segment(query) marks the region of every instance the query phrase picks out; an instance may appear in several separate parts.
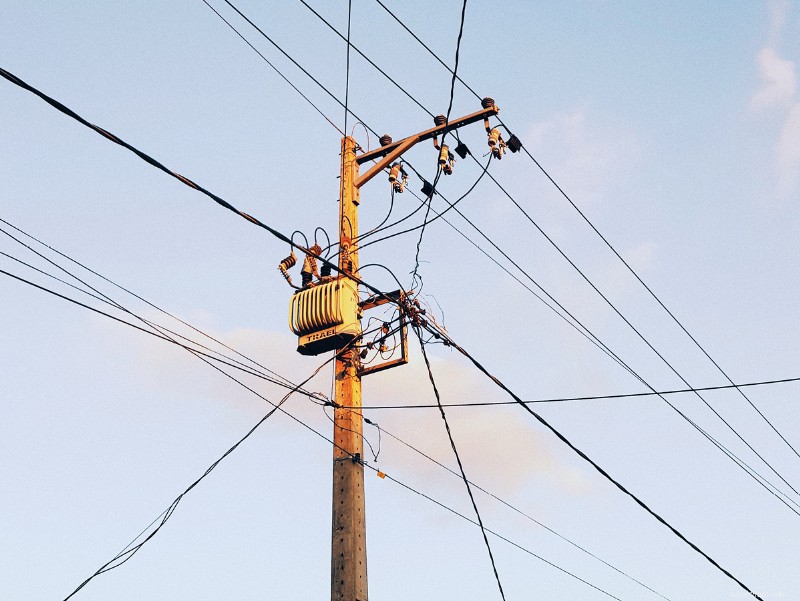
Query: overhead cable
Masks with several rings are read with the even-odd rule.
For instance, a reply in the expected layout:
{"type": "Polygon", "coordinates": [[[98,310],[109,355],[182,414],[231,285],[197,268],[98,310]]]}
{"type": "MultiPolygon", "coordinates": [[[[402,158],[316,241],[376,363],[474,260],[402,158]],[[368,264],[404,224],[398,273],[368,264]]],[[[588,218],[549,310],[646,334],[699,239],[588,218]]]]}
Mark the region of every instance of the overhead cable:
{"type": "MultiPolygon", "coordinates": [[[[480,491],[522,516],[541,527],[580,551],[605,565],[628,579],[667,601],[670,599],[582,546],[568,538],[492,492],[470,480],[469,484],[475,489],[480,491]]],[[[378,432],[382,432],[419,455],[441,468],[455,476],[461,479],[461,474],[384,428],[380,427],[378,432]]],[[[433,408],[459,406],[440,402],[432,406],[433,408]]],[[[365,417],[364,421],[368,424],[378,426],[374,422],[365,417]]],[[[374,406],[364,408],[375,408],[374,406]]]]}
{"type": "MultiPolygon", "coordinates": [[[[549,181],[602,241],[623,264],[626,268],[679,327],[727,380],[732,386],[734,382],[718,363],[655,293],[577,205],[566,192],[525,146],[521,146],[522,150],[549,181]]],[[[480,95],[461,78],[457,76],[455,72],[396,15],[380,0],[375,0],[388,14],[435,58],[445,69],[451,72],[476,98],[481,99],[480,95]]],[[[743,391],[737,388],[738,392],[767,424],[780,439],[800,458],[800,453],[743,391]]],[[[510,132],[509,128],[498,118],[506,130],[510,132]]]]}
{"type": "MultiPolygon", "coordinates": [[[[297,87],[267,58],[254,46],[220,13],[206,0],[202,0],[215,14],[249,46],[283,79],[335,129],[344,137],[346,134],[312,101],[297,87]]],[[[346,119],[345,121],[345,130],[346,128],[346,119]]]]}
{"type": "MultiPolygon", "coordinates": [[[[559,431],[539,414],[534,411],[518,396],[498,378],[492,374],[467,351],[453,340],[447,333],[440,329],[435,329],[437,334],[447,341],[448,345],[455,349],[471,362],[474,366],[511,397],[514,401],[578,455],[590,465],[607,480],[663,525],[681,540],[702,556],[711,564],[755,598],[762,601],[764,600],[699,547],[652,509],[642,500],[613,477],[597,463],[576,446],[559,431]]],[[[429,323],[426,328],[432,329],[429,323]]]]}
{"type": "Polygon", "coordinates": [[[156,535],[170,518],[183,498],[214,470],[217,466],[246,440],[290,398],[292,394],[310,381],[323,367],[332,362],[336,356],[332,356],[321,364],[311,375],[291,390],[277,403],[272,403],[253,389],[222,370],[215,367],[222,373],[264,400],[275,406],[250,428],[250,430],[208,467],[204,473],[187,487],[182,493],[177,496],[164,512],[157,518],[158,524],[144,539],[134,545],[136,539],[99,568],[66,597],[63,601],[68,601],[92,580],[102,574],[120,566],[129,560],[148,542],[156,535]]]}
{"type": "MultiPolygon", "coordinates": [[[[691,387],[689,383],[673,366],[641,333],[597,287],[583,272],[541,228],[520,205],[499,183],[491,174],[490,177],[513,203],[537,229],[545,238],[580,275],[592,288],[638,336],[665,364],[686,386],[691,387]]],[[[761,462],[765,465],[797,495],[800,495],[799,491],[760,453],[700,394],[696,393],[698,397],[717,418],[758,457],[761,462]]],[[[728,449],[723,449],[718,442],[711,441],[721,450],[728,455],[748,473],[753,469],[742,465],[742,461],[728,449]]],[[[311,9],[313,13],[329,27],[335,30],[331,24],[311,9]]],[[[417,254],[414,272],[415,277],[418,264],[420,239],[417,245],[417,254]]],[[[381,73],[388,77],[381,69],[371,61],[367,59],[381,73]]],[[[664,399],[667,403],[682,416],[683,414],[664,399]]],[[[427,220],[427,213],[422,225],[423,231],[427,220]]],[[[455,81],[455,71],[448,68],[453,74],[453,85],[455,81]]],[[[695,424],[690,419],[688,423],[695,424]]],[[[395,81],[388,78],[396,85],[395,81]]],[[[757,475],[763,480],[763,476],[757,475]]],[[[299,0],[304,4],[304,0],[299,0]]],[[[358,52],[363,56],[363,52],[358,52]]],[[[473,160],[477,161],[473,155],[473,160]]],[[[791,501],[796,505],[796,501],[791,501]]]]}
{"type": "Polygon", "coordinates": [[[501,598],[505,601],[505,596],[497,569],[495,559],[489,542],[487,537],[485,528],[473,494],[470,482],[467,477],[450,428],[444,409],[441,404],[440,395],[433,375],[431,366],[425,348],[425,343],[418,328],[413,328],[417,335],[421,350],[426,366],[428,375],[437,403],[441,417],[444,423],[447,435],[460,472],[461,478],[465,486],[484,540],[501,598]]]}

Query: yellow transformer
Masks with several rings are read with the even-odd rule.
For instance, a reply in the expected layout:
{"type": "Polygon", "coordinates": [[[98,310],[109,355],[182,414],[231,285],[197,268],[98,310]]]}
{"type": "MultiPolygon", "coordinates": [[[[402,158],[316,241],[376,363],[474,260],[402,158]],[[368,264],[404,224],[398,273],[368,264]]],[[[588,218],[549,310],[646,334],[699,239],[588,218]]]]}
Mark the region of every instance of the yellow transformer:
{"type": "Polygon", "coordinates": [[[298,337],[298,353],[305,355],[316,355],[341,348],[361,334],[360,322],[358,313],[359,301],[356,287],[350,279],[340,278],[335,280],[300,290],[292,297],[289,312],[289,324],[291,329],[298,337]]]}

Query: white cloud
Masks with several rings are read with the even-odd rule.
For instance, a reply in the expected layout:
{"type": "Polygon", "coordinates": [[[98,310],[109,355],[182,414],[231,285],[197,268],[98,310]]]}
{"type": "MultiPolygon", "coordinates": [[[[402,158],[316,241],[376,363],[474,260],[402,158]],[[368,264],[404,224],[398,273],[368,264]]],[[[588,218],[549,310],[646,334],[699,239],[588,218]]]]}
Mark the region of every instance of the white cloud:
{"type": "Polygon", "coordinates": [[[567,113],[558,114],[546,121],[535,125],[526,135],[530,150],[541,158],[548,169],[571,196],[578,197],[583,205],[602,201],[610,191],[618,188],[620,175],[625,176],[639,155],[638,143],[630,133],[603,122],[600,116],[584,106],[567,113]]]}
{"type": "Polygon", "coordinates": [[[800,102],[795,102],[791,108],[782,129],[777,149],[778,189],[780,196],[786,198],[795,191],[800,183],[800,102]]]}
{"type": "Polygon", "coordinates": [[[795,63],[781,56],[777,49],[787,18],[789,3],[785,0],[775,0],[769,4],[770,19],[769,43],[759,51],[758,62],[762,85],[752,99],[752,107],[759,110],[772,109],[778,112],[783,121],[775,148],[776,191],[779,197],[787,198],[796,192],[800,184],[800,100],[797,93],[797,73],[795,63]]]}
{"type": "Polygon", "coordinates": [[[777,45],[780,35],[785,24],[789,6],[789,0],[773,0],[769,2],[770,26],[770,45],[777,45]]]}
{"type": "Polygon", "coordinates": [[[771,47],[765,47],[759,53],[758,59],[759,69],[763,83],[762,87],[753,98],[752,103],[754,108],[763,109],[775,106],[784,106],[791,102],[796,92],[796,81],[795,66],[793,62],[780,57],[775,49],[771,47]]]}

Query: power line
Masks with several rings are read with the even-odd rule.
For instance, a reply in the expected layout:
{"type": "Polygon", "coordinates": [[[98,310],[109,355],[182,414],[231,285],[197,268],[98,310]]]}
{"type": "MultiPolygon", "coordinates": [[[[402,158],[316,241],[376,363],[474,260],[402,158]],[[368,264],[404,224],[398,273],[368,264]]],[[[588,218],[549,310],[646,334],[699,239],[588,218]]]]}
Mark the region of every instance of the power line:
{"type": "MultiPolygon", "coordinates": [[[[736,388],[753,387],[800,382],[800,377],[785,378],[729,385],[724,385],[650,392],[632,393],[570,397],[562,397],[528,400],[522,400],[526,404],[575,402],[584,401],[635,398],[689,393],[720,390],[726,390],[736,388]]],[[[518,404],[518,401],[476,401],[478,402],[444,403],[444,407],[476,407],[498,406],[518,404]]],[[[435,409],[438,405],[428,404],[415,405],[409,404],[400,405],[371,405],[363,409],[376,410],[403,409],[435,409]]]]}
{"type": "MultiPolygon", "coordinates": [[[[542,229],[494,177],[490,175],[490,177],[513,203],[570,265],[614,311],[636,334],[665,364],[688,387],[692,387],[689,383],[673,366],[614,305],[581,270],[542,229]]],[[[697,392],[698,397],[726,427],[730,430],[782,481],[796,494],[800,495],[797,489],[764,457],[715,409],[697,392]]],[[[419,247],[422,237],[421,235],[417,245],[417,251],[413,273],[415,278],[419,262],[419,247]]],[[[311,9],[313,13],[329,27],[336,32],[335,28],[315,11],[311,9]]],[[[370,60],[366,60],[399,87],[395,82],[370,60]]],[[[667,403],[681,415],[685,417],[683,413],[678,410],[664,399],[667,403]]],[[[422,225],[423,233],[427,218],[427,213],[422,225]]],[[[454,86],[455,80],[455,70],[451,70],[454,76],[452,82],[454,86]]],[[[724,449],[725,454],[730,454],[730,450],[724,449]]],[[[735,461],[741,463],[740,459],[736,456],[735,461]]],[[[300,0],[304,5],[308,6],[304,0],[300,0]]],[[[430,209],[430,199],[429,199],[428,212],[430,209]]],[[[364,56],[363,51],[358,53],[364,56]]],[[[339,32],[338,36],[344,37],[339,32]]],[[[473,160],[477,161],[473,155],[473,160]]],[[[714,444],[719,447],[719,443],[714,444]]]]}
{"type": "Polygon", "coordinates": [[[755,598],[763,601],[763,599],[701,549],[651,508],[643,501],[614,478],[598,464],[566,438],[563,434],[532,409],[497,377],[492,374],[444,331],[432,328],[429,323],[425,328],[439,336],[471,362],[474,366],[510,396],[526,411],[583,459],[590,464],[593,468],[622,492],[628,496],[658,521],[665,526],[682,541],[687,544],[715,567],[755,598]]]}
{"type": "MultiPolygon", "coordinates": [[[[60,103],[45,95],[8,72],[0,68],[0,74],[13,83],[37,95],[62,112],[75,119],[116,143],[125,147],[147,162],[178,179],[187,185],[194,188],[210,197],[222,206],[234,212],[265,229],[280,239],[302,250],[306,250],[292,242],[291,239],[249,215],[241,212],[219,197],[201,187],[187,178],[169,170],[161,164],[145,154],[124,142],[120,139],[99,127],[94,126],[60,103]]],[[[43,287],[31,282],[26,282],[36,287],[49,292],[55,295],[85,307],[91,310],[99,312],[98,310],[68,298],[63,295],[47,290],[43,287]]],[[[543,560],[570,575],[575,576],[563,569],[531,552],[523,547],[506,538],[502,537],[501,538],[522,549],[526,552],[543,560]]],[[[107,314],[104,314],[110,317],[147,333],[158,336],[158,335],[120,319],[107,314]]],[[[362,281],[356,280],[367,288],[381,294],[381,292],[362,281]]],[[[12,277],[21,281],[26,281],[24,279],[4,271],[2,271],[3,274],[12,277]]],[[[601,589],[579,578],[578,579],[603,592],[601,589]]],[[[286,415],[297,421],[302,425],[307,426],[289,414],[286,415]]],[[[198,354],[194,349],[186,349],[195,354],[198,354]]],[[[501,536],[499,535],[487,529],[487,531],[497,536],[501,536]]],[[[418,494],[423,494],[410,488],[405,486],[418,494]]],[[[392,480],[402,485],[402,483],[393,478],[392,480]]],[[[168,340],[165,336],[161,338],[168,340]]],[[[220,368],[212,365],[216,369],[220,368]]]]}
{"type": "MultiPolygon", "coordinates": [[[[626,268],[679,327],[727,380],[732,386],[734,382],[731,378],[683,324],[646,283],[586,215],[525,146],[521,146],[522,150],[594,232],[621,262],[626,268]]],[[[481,99],[481,96],[462,79],[456,75],[455,70],[451,70],[447,64],[388,8],[379,0],[375,0],[387,13],[437,60],[445,69],[453,73],[454,81],[456,77],[476,98],[481,99]]],[[[743,391],[737,388],[738,392],[790,449],[800,458],[800,453],[785,437],[743,391]]],[[[510,133],[510,129],[503,123],[502,119],[498,117],[498,119],[505,129],[510,133]]]]}
{"type": "MultiPolygon", "coordinates": [[[[429,222],[428,217],[431,209],[436,188],[438,182],[444,169],[441,157],[438,162],[438,170],[429,195],[425,217],[421,225],[415,253],[415,264],[412,274],[412,289],[417,278],[420,264],[420,250],[426,227],[429,222]]],[[[455,74],[458,68],[460,49],[465,21],[465,17],[467,0],[463,0],[462,6],[459,29],[456,46],[453,75],[451,82],[448,106],[444,121],[445,124],[449,123],[454,97],[455,74]]],[[[446,145],[444,144],[448,130],[446,129],[442,132],[441,153],[446,153],[446,145]]],[[[475,186],[474,185],[460,198],[463,198],[470,193],[475,186]]],[[[500,589],[501,596],[504,598],[503,592],[498,577],[498,585],[500,589]]],[[[478,180],[480,180],[488,167],[488,162],[486,167],[478,180]]],[[[449,157],[444,157],[445,161],[449,161],[449,157]]],[[[494,562],[492,558],[492,564],[494,568],[494,562]]],[[[495,576],[497,576],[496,569],[495,570],[495,576]]]]}
{"type": "MultiPolygon", "coordinates": [[[[582,278],[625,323],[687,387],[692,387],[687,380],[653,345],[590,279],[538,224],[490,173],[489,177],[523,214],[526,218],[536,229],[557,251],[582,278]]],[[[732,433],[743,443],[782,481],[796,494],[800,495],[797,489],[730,424],[700,393],[695,391],[695,394],[732,433]]]]}
{"type": "Polygon", "coordinates": [[[330,266],[332,270],[377,294],[380,298],[384,298],[394,303],[398,301],[387,296],[380,290],[351,273],[343,271],[336,265],[329,262],[326,258],[307,248],[294,242],[291,238],[256,218],[238,209],[224,199],[182,175],[169,169],[160,162],[100,127],[92,124],[58,101],[40,91],[4,69],[0,68],[0,76],[37,96],[61,112],[111,141],[131,151],[144,161],[212,199],[216,203],[268,232],[276,238],[330,266]]]}
{"type": "MultiPolygon", "coordinates": [[[[344,119],[344,130],[347,131],[348,108],[349,92],[350,68],[350,49],[351,47],[350,42],[351,26],[352,4],[352,0],[348,0],[347,27],[347,37],[346,39],[347,43],[346,56],[346,75],[345,96],[344,119]]],[[[343,133],[343,137],[347,136],[343,133]]]]}
{"type": "MultiPolygon", "coordinates": [[[[159,529],[174,510],[176,503],[163,512],[146,528],[125,547],[112,561],[108,563],[79,587],[82,588],[90,580],[99,574],[114,568],[128,560],[133,553],[134,553],[156,533],[154,531],[146,540],[139,544],[132,551],[131,547],[135,541],[157,521],[165,516],[167,516],[159,526],[159,529]],[[112,565],[110,565],[114,562],[119,562],[112,565]]],[[[281,407],[282,401],[277,405],[240,381],[206,361],[210,365],[234,381],[266,402],[273,405],[274,410],[279,410],[297,423],[326,441],[343,450],[333,441],[293,415],[281,407]]],[[[617,600],[618,598],[563,568],[502,535],[492,530],[487,528],[486,531],[516,547],[530,555],[540,560],[572,577],[617,600]]],[[[170,341],[168,338],[162,337],[154,333],[99,311],[75,301],[58,293],[54,292],[2,270],[0,270],[1,273],[29,284],[44,291],[80,305],[84,307],[126,324],[145,333],[151,334],[161,338],[166,341],[170,341]]],[[[459,513],[448,506],[396,479],[386,474],[387,478],[406,489],[425,498],[476,525],[479,525],[469,518],[459,513]]],[[[320,397],[319,393],[309,393],[303,390],[303,385],[308,381],[305,381],[298,385],[292,384],[291,393],[298,392],[307,396],[313,399],[317,399],[320,397]]],[[[377,472],[377,468],[362,461],[364,466],[377,472]]],[[[191,349],[187,349],[200,358],[201,353],[196,352],[191,349]]],[[[326,364],[331,360],[320,366],[316,373],[326,364]]],[[[212,467],[200,479],[204,478],[213,467],[212,467]]],[[[354,456],[350,456],[353,459],[361,460],[354,456]]],[[[260,425],[264,420],[256,425],[260,425]]]]}
{"type": "MultiPolygon", "coordinates": [[[[624,492],[633,498],[639,504],[665,525],[677,535],[705,557],[713,564],[736,581],[745,588],[743,584],[737,580],[706,554],[693,544],[688,541],[684,536],[651,510],[641,501],[610,476],[580,450],[575,447],[552,426],[540,416],[527,407],[524,402],[506,387],[500,380],[493,376],[461,347],[456,344],[448,335],[439,330],[430,330],[434,334],[445,339],[449,345],[454,347],[466,357],[481,371],[491,379],[511,396],[519,404],[520,404],[532,415],[555,434],[572,449],[591,464],[602,474],[624,492]]],[[[99,313],[101,312],[62,295],[54,292],[0,269],[0,273],[27,283],[35,287],[90,309],[99,313]]],[[[201,357],[197,356],[213,367],[235,381],[239,382],[220,368],[210,363],[201,357]]],[[[283,410],[281,411],[305,427],[314,430],[283,410]]],[[[131,327],[156,335],[137,326],[128,323],[131,327]]],[[[258,396],[271,403],[270,401],[254,391],[258,396]]],[[[95,575],[102,573],[103,567],[95,575]]],[[[253,390],[243,384],[242,385],[252,391],[253,390]]],[[[124,321],[117,318],[113,318],[119,321],[124,321]]],[[[89,580],[94,577],[93,575],[89,580]]],[[[104,568],[108,566],[108,563],[104,568]]]]}
{"type": "MultiPolygon", "coordinates": [[[[552,567],[607,596],[618,601],[622,601],[620,598],[599,587],[537,554],[529,549],[489,528],[485,528],[485,532],[489,533],[501,540],[547,564],[552,567]]],[[[384,478],[389,480],[411,492],[429,501],[453,514],[478,527],[479,525],[475,520],[463,514],[449,506],[422,492],[411,487],[387,473],[380,472],[384,478]]],[[[364,464],[367,468],[371,469],[377,473],[378,469],[368,464],[364,464]]]]}
{"type": "MultiPolygon", "coordinates": [[[[230,0],[224,0],[230,7],[262,36],[308,77],[332,98],[336,102],[358,121],[364,124],[362,120],[340,100],[303,67],[282,48],[260,28],[234,5],[230,0]]],[[[376,137],[380,135],[375,132],[376,131],[369,129],[376,137]]]]}
{"type": "MultiPolygon", "coordinates": [[[[304,0],[299,0],[303,5],[323,22],[338,36],[347,43],[349,49],[351,48],[392,83],[407,97],[431,117],[434,117],[434,115],[387,73],[384,71],[355,46],[351,44],[348,38],[343,35],[315,10],[304,0]]],[[[252,24],[240,11],[240,14],[252,24]]],[[[229,5],[229,0],[225,0],[229,5]]]]}
{"type": "Polygon", "coordinates": [[[285,388],[291,388],[288,379],[241,353],[219,340],[150,302],[77,261],[6,221],[0,217],[0,221],[87,271],[140,300],[149,306],[166,315],[255,365],[263,371],[259,372],[246,364],[168,328],[141,317],[101,292],[73,273],[20,240],[1,227],[0,232],[4,234],[16,242],[63,272],[93,292],[81,288],[6,253],[0,252],[3,255],[37,272],[130,315],[148,326],[161,333],[161,337],[182,347],[187,348],[172,338],[172,335],[203,349],[217,354],[226,359],[225,363],[230,366],[260,377],[285,388]]]}
{"type": "Polygon", "coordinates": [[[486,531],[478,508],[473,495],[470,483],[467,477],[451,431],[444,409],[441,404],[440,396],[432,371],[425,347],[425,343],[418,328],[414,328],[419,340],[420,347],[426,366],[428,375],[437,403],[441,417],[444,423],[448,438],[459,468],[460,474],[465,486],[479,525],[489,557],[497,585],[502,599],[505,601],[505,597],[490,544],[486,535],[486,531]]]}
{"type": "MultiPolygon", "coordinates": [[[[147,527],[113,558],[80,585],[67,599],[68,599],[95,577],[124,563],[155,535],[169,518],[183,496],[205,477],[219,463],[220,459],[210,468],[147,527]],[[158,520],[162,520],[157,529],[139,544],[131,546],[158,520]]],[[[174,341],[119,319],[19,277],[4,271],[0,269],[0,273],[29,284],[44,291],[121,322],[141,331],[155,336],[169,342],[174,341]]],[[[617,598],[596,586],[540,556],[532,552],[523,546],[489,529],[485,530],[490,533],[582,582],[616,599],[617,598]]],[[[282,401],[245,436],[245,439],[276,410],[279,410],[307,429],[335,445],[335,443],[280,407],[282,401]]],[[[271,401],[229,374],[205,360],[201,354],[189,348],[184,347],[199,358],[263,400],[274,405],[271,401]]],[[[478,524],[425,494],[420,492],[393,478],[388,477],[393,481],[473,523],[478,524]]],[[[298,385],[292,385],[291,391],[284,400],[292,393],[299,392],[311,398],[319,398],[319,393],[309,393],[303,390],[304,385],[310,378],[298,385]]],[[[317,369],[314,375],[319,372],[326,362],[317,369]]],[[[375,469],[371,465],[365,464],[368,468],[375,469]]],[[[234,448],[244,440],[243,438],[234,448]]],[[[232,448],[223,458],[233,450],[232,448]]]]}
{"type": "MultiPolygon", "coordinates": [[[[179,179],[186,179],[184,178],[183,178],[180,176],[173,174],[173,175],[179,179]]],[[[97,132],[100,133],[102,133],[102,131],[97,132]]],[[[163,166],[159,167],[163,169],[163,166]]],[[[8,72],[3,72],[6,73],[8,72]]],[[[194,187],[197,185],[193,186],[194,187]]],[[[225,207],[228,208],[230,207],[225,207]]],[[[12,79],[12,81],[13,81],[13,80],[12,79]]],[[[16,83],[16,82],[15,81],[15,83],[16,83]]],[[[107,133],[107,132],[106,131],[106,133],[107,133]]],[[[104,133],[104,135],[105,135],[105,134],[104,133]]],[[[108,137],[108,136],[107,135],[107,137],[108,137]]],[[[118,141],[118,143],[119,143],[119,142],[118,141]]],[[[157,166],[158,166],[158,165],[157,164],[157,166]]],[[[223,206],[224,206],[224,205],[223,204],[223,206]]]]}
{"type": "MultiPolygon", "coordinates": [[[[475,181],[457,200],[450,204],[445,210],[436,213],[434,217],[430,219],[426,217],[421,224],[395,232],[360,245],[360,248],[363,249],[374,244],[385,241],[404,234],[420,229],[424,230],[426,226],[442,217],[449,211],[455,208],[458,203],[471,193],[480,182],[483,177],[488,171],[489,166],[492,160],[491,155],[485,166],[482,166],[481,172],[475,181]]],[[[396,222],[369,234],[372,235],[381,231],[395,226],[400,222],[396,222]]],[[[423,235],[421,231],[420,237],[423,235]]]]}
{"type": "MultiPolygon", "coordinates": [[[[668,601],[670,599],[665,596],[583,547],[548,526],[500,497],[470,480],[469,485],[489,496],[520,515],[533,522],[572,546],[607,566],[637,584],[668,601]]],[[[461,474],[452,469],[379,425],[365,417],[365,422],[378,428],[379,432],[382,432],[421,456],[455,476],[461,479],[461,474]]],[[[440,402],[436,405],[431,405],[435,408],[457,406],[440,402]]]]}
{"type": "MultiPolygon", "coordinates": [[[[345,133],[312,101],[298,88],[270,61],[254,46],[221,14],[206,0],[202,0],[221,20],[249,46],[283,79],[335,129],[344,137],[345,133]]],[[[345,119],[345,130],[346,128],[346,117],[345,119]]]]}
{"type": "Polygon", "coordinates": [[[134,545],[130,543],[120,552],[111,559],[105,563],[86,579],[63,600],[67,601],[70,599],[92,580],[98,576],[122,565],[130,559],[148,542],[157,534],[173,514],[181,500],[216,468],[219,464],[242,444],[246,440],[289,399],[292,394],[298,390],[319,373],[323,367],[332,362],[336,356],[332,356],[321,364],[311,375],[291,390],[276,404],[272,403],[253,389],[224,371],[211,364],[208,364],[264,400],[275,406],[267,413],[240,439],[207,468],[205,472],[191,484],[179,495],[172,502],[156,521],[159,521],[158,526],[140,542],[134,545]]]}

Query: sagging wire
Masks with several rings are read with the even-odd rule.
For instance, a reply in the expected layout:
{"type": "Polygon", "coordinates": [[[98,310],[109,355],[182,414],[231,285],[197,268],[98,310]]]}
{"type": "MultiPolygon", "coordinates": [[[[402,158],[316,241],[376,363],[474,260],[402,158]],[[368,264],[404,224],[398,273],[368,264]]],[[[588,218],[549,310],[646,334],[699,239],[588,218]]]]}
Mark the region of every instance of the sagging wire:
{"type": "MultiPolygon", "coordinates": [[[[764,600],[729,571],[723,567],[715,560],[657,513],[641,499],[612,476],[584,452],[576,446],[563,434],[540,415],[532,409],[497,377],[490,372],[467,351],[446,334],[432,328],[428,323],[417,327],[425,327],[437,337],[442,337],[446,345],[453,348],[463,355],[472,365],[486,376],[507,394],[528,413],[574,452],[593,467],[597,472],[632,500],[682,541],[699,554],[717,569],[759,601],[764,600]]],[[[423,348],[423,356],[427,359],[423,348]]]]}
{"type": "MultiPolygon", "coordinates": [[[[351,138],[355,138],[354,134],[355,128],[359,125],[364,128],[366,135],[367,142],[366,147],[366,152],[370,152],[370,131],[366,124],[361,121],[357,121],[353,126],[351,132],[351,138]]],[[[362,150],[365,150],[359,145],[357,146],[362,150]]]]}
{"type": "Polygon", "coordinates": [[[389,211],[381,222],[376,226],[364,234],[358,236],[354,242],[357,243],[366,237],[367,237],[380,230],[389,219],[393,211],[395,198],[395,190],[393,187],[390,191],[390,204],[389,211]]]}
{"type": "MultiPolygon", "coordinates": [[[[359,432],[350,428],[345,427],[335,422],[334,418],[329,415],[327,410],[329,406],[333,406],[333,404],[327,404],[322,406],[323,412],[326,418],[337,428],[358,435],[367,446],[373,458],[373,463],[377,463],[381,448],[380,428],[378,428],[379,436],[378,435],[377,452],[363,432],[359,432]]],[[[375,424],[368,420],[361,413],[361,411],[356,411],[352,409],[346,409],[347,411],[356,413],[371,425],[375,424]]]]}
{"type": "MultiPolygon", "coordinates": [[[[453,202],[448,202],[448,207],[441,212],[437,212],[433,218],[428,219],[428,215],[432,209],[430,205],[435,190],[432,190],[425,200],[412,214],[424,207],[426,208],[426,216],[422,223],[410,228],[389,234],[361,245],[362,250],[371,245],[420,229],[424,229],[428,224],[432,223],[442,217],[451,210],[468,195],[472,192],[487,172],[493,158],[490,156],[486,164],[483,168],[479,176],[466,192],[453,202]]],[[[421,177],[417,170],[409,165],[414,172],[421,177]]],[[[394,226],[396,223],[383,228],[384,230],[394,226]]]]}
{"type": "Polygon", "coordinates": [[[364,343],[362,334],[362,343],[356,347],[360,352],[361,361],[362,365],[369,365],[379,356],[384,359],[390,358],[396,349],[401,346],[401,342],[397,342],[397,334],[406,326],[401,315],[388,321],[383,321],[377,318],[371,318],[368,324],[372,323],[373,320],[380,323],[376,333],[372,340],[364,343]],[[368,358],[371,351],[375,351],[372,357],[368,358]],[[390,345],[386,345],[387,339],[392,341],[390,345]],[[395,327],[391,326],[396,322],[400,324],[395,327]]]}
{"type": "Polygon", "coordinates": [[[323,227],[316,227],[314,233],[315,245],[319,245],[319,240],[317,236],[317,232],[321,231],[324,235],[327,241],[327,245],[324,250],[326,251],[325,256],[326,260],[329,255],[329,250],[331,247],[331,241],[330,237],[327,232],[323,227]]]}
{"type": "Polygon", "coordinates": [[[251,429],[213,463],[209,466],[207,470],[180,494],[175,499],[160,516],[153,523],[159,522],[157,527],[138,544],[133,544],[141,535],[141,534],[110,560],[104,564],[90,576],[86,579],[71,593],[63,601],[68,601],[92,580],[102,574],[118,567],[130,560],[142,547],[156,535],[170,518],[183,498],[214,470],[217,466],[246,440],[268,419],[277,412],[286,401],[312,379],[329,363],[333,361],[335,356],[325,361],[308,377],[302,382],[294,387],[277,403],[273,403],[239,380],[217,367],[209,364],[220,372],[274,406],[272,409],[261,418],[251,429]]]}
{"type": "Polygon", "coordinates": [[[430,382],[432,386],[442,420],[443,420],[449,441],[457,462],[461,476],[465,486],[481,531],[501,597],[505,601],[505,597],[493,554],[483,522],[472,491],[472,487],[467,477],[448,422],[445,411],[441,403],[441,398],[433,375],[431,365],[425,349],[425,343],[420,332],[422,326],[414,326],[414,330],[417,334],[421,350],[426,366],[430,382]]]}

